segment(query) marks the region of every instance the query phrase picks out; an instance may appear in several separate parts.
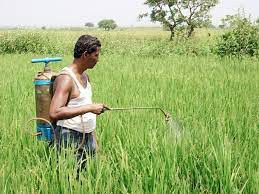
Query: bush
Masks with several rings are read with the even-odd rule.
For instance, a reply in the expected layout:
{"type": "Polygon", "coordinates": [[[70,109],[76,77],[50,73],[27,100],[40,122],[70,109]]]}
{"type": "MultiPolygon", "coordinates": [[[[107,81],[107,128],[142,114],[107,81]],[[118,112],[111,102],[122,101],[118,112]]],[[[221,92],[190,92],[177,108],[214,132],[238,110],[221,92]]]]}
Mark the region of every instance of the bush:
{"type": "Polygon", "coordinates": [[[59,52],[58,50],[48,37],[36,32],[25,33],[21,32],[16,34],[12,33],[7,33],[0,36],[0,52],[1,54],[10,53],[16,53],[20,54],[25,53],[38,53],[42,54],[43,53],[50,54],[59,52]]]}
{"type": "Polygon", "coordinates": [[[247,18],[244,18],[239,20],[238,19],[236,27],[230,31],[222,35],[218,40],[216,47],[216,53],[220,56],[222,57],[227,56],[235,56],[239,57],[247,55],[250,56],[254,56],[258,53],[259,45],[259,38],[257,33],[257,29],[251,23],[247,18]]]}

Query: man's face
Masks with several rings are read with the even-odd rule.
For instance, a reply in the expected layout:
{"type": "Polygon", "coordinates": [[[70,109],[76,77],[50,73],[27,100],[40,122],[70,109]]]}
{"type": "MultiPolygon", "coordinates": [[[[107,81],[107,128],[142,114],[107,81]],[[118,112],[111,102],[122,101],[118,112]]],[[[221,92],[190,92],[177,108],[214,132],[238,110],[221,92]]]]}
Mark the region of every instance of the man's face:
{"type": "Polygon", "coordinates": [[[98,61],[100,50],[99,46],[96,51],[90,54],[86,53],[86,59],[87,67],[91,69],[92,68],[93,68],[98,61]]]}

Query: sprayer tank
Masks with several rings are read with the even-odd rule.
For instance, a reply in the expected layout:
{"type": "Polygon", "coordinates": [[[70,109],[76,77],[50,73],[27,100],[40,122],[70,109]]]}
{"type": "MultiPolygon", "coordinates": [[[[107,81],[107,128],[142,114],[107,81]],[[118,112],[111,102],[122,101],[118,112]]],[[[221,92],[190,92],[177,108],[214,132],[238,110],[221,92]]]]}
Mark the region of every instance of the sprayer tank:
{"type": "MultiPolygon", "coordinates": [[[[43,72],[38,72],[36,76],[34,82],[35,86],[35,90],[36,110],[36,116],[39,118],[43,118],[49,121],[50,121],[49,112],[50,103],[51,103],[52,94],[51,90],[52,86],[52,77],[56,75],[56,73],[52,72],[49,68],[45,68],[43,72]]],[[[44,123],[44,121],[38,121],[38,123],[44,123]]]]}

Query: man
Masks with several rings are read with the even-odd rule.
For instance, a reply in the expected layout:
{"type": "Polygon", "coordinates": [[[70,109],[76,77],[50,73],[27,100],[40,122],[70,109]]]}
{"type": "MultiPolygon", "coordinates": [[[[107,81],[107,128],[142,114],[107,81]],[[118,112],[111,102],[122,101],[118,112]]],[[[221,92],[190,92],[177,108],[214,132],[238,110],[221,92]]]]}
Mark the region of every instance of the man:
{"type": "Polygon", "coordinates": [[[85,165],[85,160],[88,155],[94,156],[97,148],[97,144],[95,132],[96,124],[96,116],[104,112],[104,109],[109,107],[101,103],[99,104],[92,104],[92,91],[88,76],[84,72],[88,69],[92,69],[98,61],[101,45],[100,41],[95,37],[88,35],[82,35],[75,44],[74,53],[74,58],[73,63],[64,68],[56,79],[53,87],[55,91],[51,102],[49,115],[52,121],[56,121],[57,128],[55,129],[56,143],[59,147],[62,145],[75,147],[77,150],[76,155],[79,163],[85,165]]]}

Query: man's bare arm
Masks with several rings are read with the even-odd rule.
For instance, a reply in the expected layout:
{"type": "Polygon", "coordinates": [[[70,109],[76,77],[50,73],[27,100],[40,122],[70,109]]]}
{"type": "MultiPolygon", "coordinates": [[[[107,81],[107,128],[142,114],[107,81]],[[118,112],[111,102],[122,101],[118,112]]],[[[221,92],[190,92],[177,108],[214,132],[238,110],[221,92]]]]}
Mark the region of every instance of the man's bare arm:
{"type": "Polygon", "coordinates": [[[107,107],[103,104],[92,104],[86,105],[79,107],[68,107],[66,106],[69,96],[69,95],[72,90],[73,82],[71,78],[67,75],[59,75],[55,81],[55,86],[56,86],[54,95],[51,102],[49,116],[50,114],[50,118],[54,121],[55,120],[67,119],[90,112],[94,113],[95,114],[101,114],[104,107],[107,107]]]}

